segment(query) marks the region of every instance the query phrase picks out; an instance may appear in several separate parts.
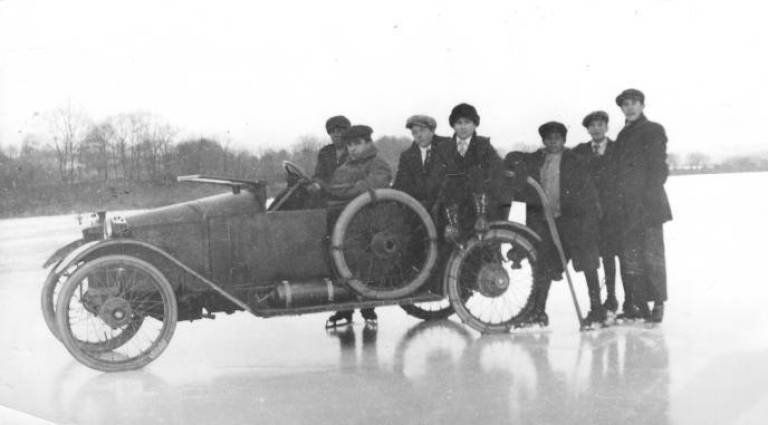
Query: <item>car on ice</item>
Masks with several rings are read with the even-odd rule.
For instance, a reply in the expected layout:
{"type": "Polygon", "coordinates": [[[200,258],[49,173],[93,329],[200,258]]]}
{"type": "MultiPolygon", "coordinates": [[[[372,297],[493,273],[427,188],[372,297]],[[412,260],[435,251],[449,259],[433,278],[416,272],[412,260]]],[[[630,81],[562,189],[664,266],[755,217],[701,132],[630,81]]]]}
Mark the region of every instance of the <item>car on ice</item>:
{"type": "Polygon", "coordinates": [[[211,318],[217,313],[244,311],[263,318],[400,304],[408,313],[423,319],[445,318],[456,312],[463,322],[480,332],[508,332],[532,287],[532,274],[537,265],[537,235],[522,225],[507,221],[493,222],[485,233],[473,235],[457,243],[443,241],[428,210],[409,195],[392,189],[375,189],[341,205],[332,203],[321,209],[286,210],[284,206],[310,178],[297,166],[286,161],[284,168],[294,182],[268,205],[264,182],[194,175],[178,177],[180,181],[226,185],[230,190],[218,195],[126,215],[98,214],[95,225],[84,228],[82,238],[57,250],[43,265],[51,268],[43,287],[41,298],[43,315],[50,329],[76,359],[87,366],[102,371],[119,371],[140,368],[157,358],[169,344],[178,321],[211,318]]]}

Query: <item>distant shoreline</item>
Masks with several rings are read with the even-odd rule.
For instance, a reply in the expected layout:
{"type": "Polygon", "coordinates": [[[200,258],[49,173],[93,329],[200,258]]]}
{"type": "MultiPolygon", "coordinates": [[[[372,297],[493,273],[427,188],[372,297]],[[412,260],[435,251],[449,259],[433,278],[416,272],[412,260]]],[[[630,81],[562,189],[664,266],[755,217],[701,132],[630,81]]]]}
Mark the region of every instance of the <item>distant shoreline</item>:
{"type": "MultiPolygon", "coordinates": [[[[155,208],[176,203],[188,201],[224,192],[221,188],[209,185],[169,184],[130,184],[83,183],[72,185],[49,185],[23,191],[7,191],[0,193],[2,204],[0,211],[0,219],[5,219],[76,214],[103,210],[130,210],[155,208]]],[[[669,176],[685,176],[709,174],[725,174],[764,173],[768,170],[732,171],[712,170],[696,171],[672,170],[669,176]]],[[[270,184],[268,188],[268,197],[272,197],[282,189],[285,184],[270,184]]]]}

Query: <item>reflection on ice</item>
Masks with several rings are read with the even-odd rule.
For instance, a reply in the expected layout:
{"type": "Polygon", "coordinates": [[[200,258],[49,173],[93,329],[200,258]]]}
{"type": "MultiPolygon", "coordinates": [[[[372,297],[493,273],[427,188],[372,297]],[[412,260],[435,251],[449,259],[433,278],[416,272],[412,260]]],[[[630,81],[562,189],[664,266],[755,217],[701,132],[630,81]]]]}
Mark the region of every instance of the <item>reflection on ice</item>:
{"type": "Polygon", "coordinates": [[[597,333],[584,333],[569,352],[573,354],[573,370],[559,370],[554,367],[550,357],[563,354],[549,345],[551,337],[548,333],[475,337],[461,325],[451,321],[417,323],[400,336],[390,357],[380,345],[378,331],[360,326],[349,326],[330,331],[328,337],[338,342],[337,357],[326,359],[328,370],[265,375],[258,370],[239,370],[217,375],[211,379],[174,381],[157,376],[149,370],[112,374],[90,374],[87,379],[78,380],[79,373],[67,372],[57,380],[51,394],[58,411],[71,421],[83,424],[120,423],[143,423],[150,419],[163,418],[164,423],[195,424],[234,424],[269,418],[269,423],[300,423],[312,419],[312,423],[409,423],[591,423],[668,423],[668,354],[663,335],[658,329],[612,329],[597,333]]]}

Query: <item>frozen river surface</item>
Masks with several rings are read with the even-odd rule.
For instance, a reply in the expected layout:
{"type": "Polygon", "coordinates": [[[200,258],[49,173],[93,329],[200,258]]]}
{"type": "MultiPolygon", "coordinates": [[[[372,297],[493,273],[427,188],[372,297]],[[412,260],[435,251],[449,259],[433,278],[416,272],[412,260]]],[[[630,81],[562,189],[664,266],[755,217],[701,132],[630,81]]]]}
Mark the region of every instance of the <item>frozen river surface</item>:
{"type": "MultiPolygon", "coordinates": [[[[665,322],[657,328],[617,327],[586,333],[579,333],[565,283],[554,285],[549,310],[552,324],[549,332],[482,337],[454,321],[420,323],[395,307],[380,309],[379,332],[366,331],[361,323],[333,335],[323,329],[326,314],[264,320],[240,313],[211,320],[180,323],[168,349],[154,362],[139,372],[101,374],[77,363],[47,329],[40,314],[39,293],[46,272],[39,266],[56,248],[79,236],[72,216],[0,220],[0,423],[120,424],[497,424],[768,424],[768,282],[766,271],[768,199],[768,174],[675,176],[666,184],[676,220],[665,226],[670,295],[665,322]]],[[[584,282],[577,277],[578,292],[586,306],[584,282]]]]}

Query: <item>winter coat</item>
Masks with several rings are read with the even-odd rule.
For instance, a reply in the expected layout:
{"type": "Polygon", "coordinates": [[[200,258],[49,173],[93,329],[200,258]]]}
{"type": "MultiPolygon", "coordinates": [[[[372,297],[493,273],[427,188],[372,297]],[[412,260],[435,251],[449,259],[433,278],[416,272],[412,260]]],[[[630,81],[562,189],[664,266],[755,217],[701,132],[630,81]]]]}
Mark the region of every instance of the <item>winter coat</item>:
{"type": "Polygon", "coordinates": [[[616,143],[608,138],[603,155],[598,155],[593,151],[591,142],[586,142],[579,144],[573,148],[573,152],[581,156],[587,163],[594,184],[598,194],[602,216],[599,223],[599,246],[601,255],[608,257],[618,255],[620,250],[621,226],[619,215],[620,210],[617,197],[617,188],[615,174],[615,151],[616,143]]]}
{"type": "Polygon", "coordinates": [[[383,159],[378,156],[378,152],[373,143],[369,143],[369,147],[360,157],[355,158],[348,156],[346,162],[339,167],[333,174],[331,181],[327,189],[332,198],[340,200],[349,200],[360,194],[372,189],[383,188],[389,187],[392,179],[392,172],[390,166],[383,159]]]}
{"type": "Polygon", "coordinates": [[[667,139],[664,128],[658,124],[650,121],[642,114],[638,119],[626,125],[617,135],[615,154],[615,178],[617,186],[618,205],[621,210],[622,231],[627,232],[633,229],[659,225],[672,219],[671,209],[664,187],[668,174],[668,167],[666,161],[666,151],[667,139]]]}
{"type": "Polygon", "coordinates": [[[453,137],[438,145],[434,156],[436,160],[435,167],[432,171],[437,179],[442,182],[445,188],[441,192],[440,202],[448,204],[458,204],[463,228],[470,226],[474,223],[474,207],[472,199],[473,194],[482,193],[487,194],[488,204],[487,211],[489,220],[504,219],[501,206],[510,202],[502,193],[501,173],[503,169],[503,163],[487,137],[473,135],[463,158],[458,152],[455,134],[453,137]]]}
{"type": "Polygon", "coordinates": [[[437,146],[449,139],[441,137],[434,136],[431,145],[431,157],[428,163],[423,163],[421,155],[421,149],[415,141],[408,149],[402,152],[399,158],[398,166],[393,188],[407,193],[415,198],[423,204],[428,210],[435,203],[440,189],[440,180],[436,173],[431,173],[436,163],[435,157],[437,146]]]}
{"type": "Polygon", "coordinates": [[[346,161],[348,155],[345,150],[344,154],[339,158],[336,153],[336,148],[334,144],[330,144],[321,148],[318,153],[317,162],[314,175],[314,178],[329,183],[336,169],[346,161]]]}
{"type": "MultiPolygon", "coordinates": [[[[560,165],[560,204],[561,216],[556,219],[556,225],[567,258],[573,259],[574,269],[578,271],[597,269],[599,260],[598,249],[598,223],[600,215],[598,196],[585,160],[570,149],[564,149],[560,165]]],[[[555,275],[563,271],[560,260],[545,218],[540,198],[534,189],[528,185],[521,185],[517,187],[516,199],[526,202],[526,225],[542,237],[540,248],[540,263],[545,270],[555,275]]],[[[543,148],[532,153],[512,152],[505,159],[506,166],[517,174],[519,178],[529,175],[541,184],[540,172],[543,166],[546,153],[543,148]]]]}

